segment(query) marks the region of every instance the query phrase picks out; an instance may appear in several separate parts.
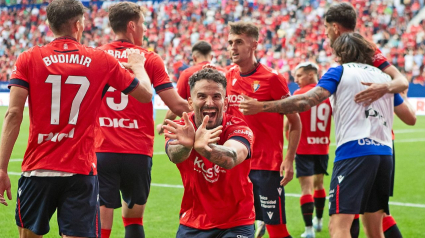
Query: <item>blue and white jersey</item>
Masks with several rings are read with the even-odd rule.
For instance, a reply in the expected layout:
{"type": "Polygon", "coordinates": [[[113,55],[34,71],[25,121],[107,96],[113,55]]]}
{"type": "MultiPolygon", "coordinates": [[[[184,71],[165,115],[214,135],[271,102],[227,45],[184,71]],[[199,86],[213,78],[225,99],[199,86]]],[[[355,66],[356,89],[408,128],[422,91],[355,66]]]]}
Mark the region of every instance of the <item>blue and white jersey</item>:
{"type": "Polygon", "coordinates": [[[368,87],[361,84],[361,82],[380,83],[390,82],[391,78],[379,69],[370,65],[355,63],[349,63],[336,67],[330,68],[316,86],[324,88],[332,94],[330,98],[332,106],[335,123],[337,147],[335,161],[368,155],[392,155],[392,136],[391,132],[393,123],[393,117],[394,105],[400,105],[403,101],[400,95],[388,94],[385,95],[368,106],[354,102],[354,96],[368,87]]]}

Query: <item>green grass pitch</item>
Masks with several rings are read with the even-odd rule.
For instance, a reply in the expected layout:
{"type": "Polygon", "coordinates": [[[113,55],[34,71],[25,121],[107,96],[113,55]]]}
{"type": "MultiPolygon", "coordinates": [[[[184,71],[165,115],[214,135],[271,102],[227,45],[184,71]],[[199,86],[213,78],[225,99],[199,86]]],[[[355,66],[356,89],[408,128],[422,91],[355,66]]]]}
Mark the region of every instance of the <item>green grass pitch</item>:
{"type": "MultiPolygon", "coordinates": [[[[419,115],[416,126],[410,127],[395,119],[394,129],[396,136],[395,144],[396,152],[396,167],[395,190],[394,197],[389,201],[402,203],[398,205],[390,205],[391,212],[398,223],[400,229],[405,237],[412,238],[425,236],[425,227],[423,223],[425,219],[425,188],[424,184],[425,178],[425,117],[419,115]]],[[[152,185],[144,218],[146,237],[161,238],[175,237],[179,222],[178,216],[183,189],[178,187],[165,187],[160,185],[181,185],[181,180],[178,170],[174,164],[170,162],[164,152],[164,137],[156,135],[155,140],[155,154],[153,158],[152,185]]],[[[14,161],[9,163],[9,171],[17,174],[10,175],[13,199],[7,207],[0,205],[0,238],[18,237],[14,216],[16,199],[16,193],[21,163],[18,159],[23,158],[27,142],[29,122],[28,117],[28,112],[26,108],[20,134],[11,157],[14,161]]],[[[304,227],[299,204],[299,199],[296,195],[300,194],[300,187],[298,182],[295,178],[285,188],[287,194],[292,195],[286,197],[286,208],[287,224],[289,231],[293,237],[298,237],[304,231],[304,227]]],[[[124,237],[124,231],[120,209],[115,210],[114,222],[111,237],[124,237]]],[[[50,222],[51,230],[45,237],[58,237],[58,229],[55,214],[50,222]]],[[[316,234],[316,238],[329,237],[327,226],[328,222],[327,209],[324,218],[324,230],[316,234]]],[[[328,172],[332,173],[332,168],[335,148],[334,144],[330,150],[330,160],[328,172]]],[[[165,111],[158,109],[156,117],[157,123],[163,119],[165,111]]],[[[6,107],[0,107],[0,126],[3,123],[6,107]]],[[[330,176],[326,176],[324,185],[329,188],[330,176]]],[[[335,142],[332,131],[332,142],[335,142]]],[[[360,237],[365,237],[363,231],[360,237]]]]}

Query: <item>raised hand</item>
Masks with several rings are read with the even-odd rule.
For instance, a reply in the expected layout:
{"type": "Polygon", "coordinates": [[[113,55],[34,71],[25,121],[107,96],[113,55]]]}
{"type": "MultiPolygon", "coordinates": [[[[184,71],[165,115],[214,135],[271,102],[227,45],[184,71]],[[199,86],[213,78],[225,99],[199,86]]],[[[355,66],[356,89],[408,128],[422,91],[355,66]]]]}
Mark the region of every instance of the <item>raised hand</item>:
{"type": "Polygon", "coordinates": [[[220,139],[220,135],[222,131],[222,127],[221,125],[215,128],[210,130],[206,129],[206,126],[208,122],[209,118],[208,114],[207,116],[205,116],[202,123],[195,133],[195,138],[194,149],[200,153],[202,156],[206,152],[212,152],[212,148],[208,145],[210,144],[217,143],[220,139]]]}
{"type": "Polygon", "coordinates": [[[180,125],[170,120],[166,119],[165,122],[168,124],[166,125],[161,126],[168,131],[166,132],[168,133],[164,133],[165,137],[169,138],[171,139],[169,143],[169,145],[181,145],[187,148],[192,148],[194,144],[195,138],[195,131],[193,126],[188,117],[187,113],[185,111],[182,116],[183,119],[185,124],[184,125],[180,125]]]}
{"type": "Polygon", "coordinates": [[[257,99],[244,95],[242,95],[244,99],[241,103],[240,102],[239,108],[244,115],[251,115],[256,114],[262,112],[262,107],[263,107],[261,102],[257,101],[257,99]]]}
{"type": "Polygon", "coordinates": [[[133,71],[136,69],[134,68],[144,68],[144,66],[146,59],[144,53],[141,53],[139,50],[130,48],[128,49],[126,49],[127,59],[128,57],[128,62],[126,63],[122,63],[122,64],[124,67],[133,71]]]}

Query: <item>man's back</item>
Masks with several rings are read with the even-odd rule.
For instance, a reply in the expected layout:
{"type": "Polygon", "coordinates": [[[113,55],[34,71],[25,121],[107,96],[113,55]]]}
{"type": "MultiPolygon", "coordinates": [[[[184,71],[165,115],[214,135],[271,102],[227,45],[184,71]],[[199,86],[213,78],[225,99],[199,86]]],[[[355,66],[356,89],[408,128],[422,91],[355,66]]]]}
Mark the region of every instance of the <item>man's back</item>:
{"type": "MultiPolygon", "coordinates": [[[[153,107],[152,103],[141,103],[133,98],[121,93],[113,88],[109,88],[105,94],[105,98],[99,111],[99,121],[101,128],[101,133],[97,133],[96,138],[96,152],[130,153],[135,154],[144,154],[149,156],[153,156],[154,125],[153,116],[153,107]]],[[[162,60],[155,52],[150,52],[127,41],[123,40],[118,40],[105,45],[100,48],[121,62],[127,62],[126,49],[131,48],[138,49],[145,54],[146,59],[145,68],[153,86],[158,93],[164,90],[172,89],[173,86],[166,71],[162,60]]]]}
{"type": "Polygon", "coordinates": [[[35,47],[21,54],[17,62],[12,76],[11,85],[27,88],[29,92],[30,124],[30,134],[27,149],[22,166],[22,171],[27,171],[43,169],[82,174],[96,173],[96,160],[93,143],[96,116],[100,106],[102,94],[105,85],[109,84],[125,92],[129,92],[137,85],[137,81],[109,55],[102,51],[86,47],[78,43],[73,37],[60,37],[44,47],[35,47]]]}

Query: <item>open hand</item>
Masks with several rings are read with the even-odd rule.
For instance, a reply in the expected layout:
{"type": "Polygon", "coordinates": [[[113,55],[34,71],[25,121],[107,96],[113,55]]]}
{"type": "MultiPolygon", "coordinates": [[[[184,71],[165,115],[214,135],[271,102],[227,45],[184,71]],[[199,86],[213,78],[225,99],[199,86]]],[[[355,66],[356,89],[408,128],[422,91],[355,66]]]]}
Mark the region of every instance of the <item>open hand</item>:
{"type": "Polygon", "coordinates": [[[364,85],[369,86],[368,88],[356,94],[354,99],[356,103],[362,103],[366,106],[370,105],[373,102],[377,100],[389,92],[388,84],[386,83],[371,83],[361,82],[363,86],[364,85]]]}
{"type": "Polygon", "coordinates": [[[127,59],[128,57],[128,62],[126,63],[122,63],[122,65],[126,68],[134,71],[135,68],[140,68],[138,67],[144,68],[144,66],[146,59],[144,53],[142,53],[137,49],[128,48],[127,50],[126,48],[127,59]]]}
{"type": "Polygon", "coordinates": [[[181,145],[187,148],[192,148],[194,144],[195,136],[195,132],[194,128],[192,124],[189,120],[188,116],[186,112],[184,112],[182,117],[184,121],[185,125],[180,125],[170,120],[167,119],[164,121],[168,124],[166,125],[161,126],[169,132],[164,133],[165,137],[170,138],[169,144],[172,145],[181,145]]]}
{"type": "Polygon", "coordinates": [[[242,95],[244,99],[241,103],[240,102],[239,108],[244,115],[251,115],[256,114],[262,112],[262,108],[263,106],[261,102],[257,101],[257,99],[244,95],[242,95]]]}
{"type": "Polygon", "coordinates": [[[220,139],[220,135],[222,131],[222,127],[221,125],[215,128],[210,130],[206,129],[206,126],[208,122],[209,118],[208,114],[207,116],[205,116],[202,123],[196,132],[195,137],[194,149],[200,153],[202,154],[204,151],[211,152],[212,150],[209,144],[217,143],[220,139]]]}

